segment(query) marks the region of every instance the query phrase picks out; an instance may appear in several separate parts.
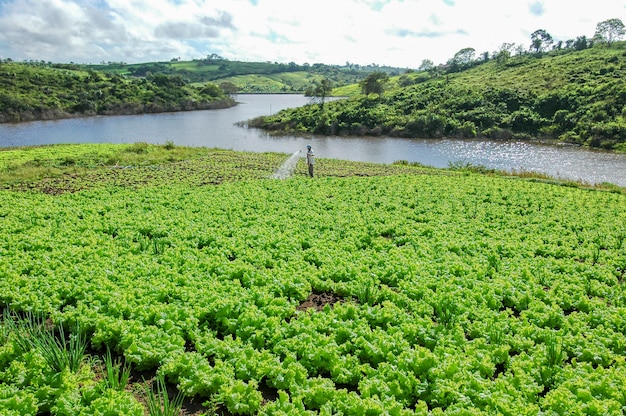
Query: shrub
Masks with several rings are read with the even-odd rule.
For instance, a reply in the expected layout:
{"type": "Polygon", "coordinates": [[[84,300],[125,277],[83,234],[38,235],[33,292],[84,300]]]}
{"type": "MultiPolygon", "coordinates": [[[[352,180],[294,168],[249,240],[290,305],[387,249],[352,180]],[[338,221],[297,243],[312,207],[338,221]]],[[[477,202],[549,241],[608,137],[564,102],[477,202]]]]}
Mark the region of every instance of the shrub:
{"type": "Polygon", "coordinates": [[[144,142],[137,142],[127,149],[127,152],[139,154],[143,154],[148,152],[148,147],[149,147],[148,143],[144,142]]]}

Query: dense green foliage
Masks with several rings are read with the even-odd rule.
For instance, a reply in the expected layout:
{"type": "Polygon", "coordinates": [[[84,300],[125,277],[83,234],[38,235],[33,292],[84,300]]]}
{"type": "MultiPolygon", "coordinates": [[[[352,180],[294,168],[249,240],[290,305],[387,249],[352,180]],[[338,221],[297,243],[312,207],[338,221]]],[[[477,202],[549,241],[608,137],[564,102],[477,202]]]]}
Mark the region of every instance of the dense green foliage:
{"type": "Polygon", "coordinates": [[[110,63],[105,65],[92,65],[87,67],[108,72],[137,76],[145,76],[149,74],[162,74],[179,76],[191,83],[221,82],[232,82],[241,93],[303,93],[314,83],[326,79],[338,86],[346,85],[358,82],[374,71],[381,71],[391,74],[398,74],[405,71],[399,68],[372,65],[366,66],[347,64],[343,66],[319,64],[320,63],[299,65],[292,63],[230,61],[219,57],[210,56],[205,59],[186,61],[159,62],[135,64],[110,63]]]}
{"type": "Polygon", "coordinates": [[[105,169],[96,165],[123,153],[148,155],[176,150],[161,146],[103,146],[64,146],[0,151],[0,159],[8,170],[35,164],[56,166],[65,159],[101,175],[91,182],[88,171],[62,176],[66,184],[73,180],[90,186],[66,186],[60,196],[41,193],[50,187],[12,185],[0,192],[0,304],[18,315],[43,314],[49,325],[64,326],[66,334],[86,336],[89,353],[105,355],[107,350],[124,359],[106,359],[101,378],[92,360],[84,359],[78,369],[53,369],[40,349],[22,342],[6,314],[0,326],[0,414],[141,414],[141,404],[125,385],[123,362],[135,369],[157,371],[156,392],[165,390],[161,380],[174,384],[181,395],[205,402],[207,409],[234,414],[452,415],[621,414],[626,407],[626,291],[626,195],[506,178],[401,165],[390,166],[318,160],[319,178],[309,179],[301,162],[294,177],[284,180],[267,179],[287,155],[239,153],[205,149],[187,162],[105,169]],[[188,178],[187,163],[198,173],[188,178]],[[170,174],[151,178],[161,168],[170,174]],[[377,173],[395,175],[360,177],[377,173]]]}
{"type": "Polygon", "coordinates": [[[214,84],[208,84],[198,87],[187,85],[180,77],[157,74],[140,79],[108,74],[91,70],[63,69],[44,64],[30,64],[6,62],[0,64],[0,122],[8,122],[102,114],[127,114],[216,108],[234,105],[233,100],[214,84]]]}
{"type": "Polygon", "coordinates": [[[610,149],[626,149],[626,42],[617,42],[610,48],[600,46],[580,51],[573,50],[557,51],[546,54],[528,54],[503,60],[492,60],[462,71],[437,76],[422,72],[402,75],[387,86],[387,91],[380,94],[358,95],[346,100],[330,103],[322,108],[312,106],[288,110],[252,121],[250,125],[276,130],[300,131],[336,135],[384,135],[408,137],[449,137],[472,138],[477,136],[500,139],[513,138],[536,138],[560,141],[610,149]]]}

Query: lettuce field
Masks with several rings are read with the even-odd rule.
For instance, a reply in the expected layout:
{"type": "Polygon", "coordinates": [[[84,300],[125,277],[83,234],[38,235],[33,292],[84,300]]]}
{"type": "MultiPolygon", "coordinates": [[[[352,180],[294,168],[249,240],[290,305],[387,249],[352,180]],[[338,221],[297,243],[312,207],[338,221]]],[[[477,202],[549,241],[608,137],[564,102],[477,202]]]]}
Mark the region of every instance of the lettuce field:
{"type": "MultiPolygon", "coordinates": [[[[0,194],[0,302],[4,310],[0,336],[0,415],[127,415],[166,414],[167,404],[184,397],[182,408],[173,405],[171,414],[296,415],[622,415],[626,408],[626,195],[515,178],[397,165],[388,166],[319,160],[316,179],[307,178],[301,161],[293,177],[283,180],[267,179],[286,156],[210,151],[192,160],[120,168],[98,167],[50,178],[4,184],[0,194]],[[53,348],[70,361],[56,366],[48,351],[53,348]],[[148,406],[161,393],[160,413],[148,406]]],[[[28,150],[0,151],[5,174],[12,160],[28,166],[28,150]]],[[[55,164],[54,148],[37,165],[55,164]]],[[[70,155],[75,170],[82,156],[70,155]]]]}

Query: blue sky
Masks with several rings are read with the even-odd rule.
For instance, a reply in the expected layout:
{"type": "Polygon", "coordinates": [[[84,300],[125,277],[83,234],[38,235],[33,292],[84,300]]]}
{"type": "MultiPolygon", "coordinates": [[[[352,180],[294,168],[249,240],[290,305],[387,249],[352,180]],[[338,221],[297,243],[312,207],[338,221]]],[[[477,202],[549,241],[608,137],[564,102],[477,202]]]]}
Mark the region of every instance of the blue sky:
{"type": "Polygon", "coordinates": [[[626,23],[626,0],[571,1],[567,0],[252,0],[0,0],[0,58],[62,62],[95,63],[112,61],[132,63],[179,58],[185,60],[202,58],[214,53],[231,60],[339,64],[347,63],[388,65],[416,69],[425,59],[443,64],[462,48],[474,48],[477,55],[498,50],[504,42],[529,48],[531,32],[543,28],[557,41],[593,36],[598,22],[616,17],[626,23]]]}

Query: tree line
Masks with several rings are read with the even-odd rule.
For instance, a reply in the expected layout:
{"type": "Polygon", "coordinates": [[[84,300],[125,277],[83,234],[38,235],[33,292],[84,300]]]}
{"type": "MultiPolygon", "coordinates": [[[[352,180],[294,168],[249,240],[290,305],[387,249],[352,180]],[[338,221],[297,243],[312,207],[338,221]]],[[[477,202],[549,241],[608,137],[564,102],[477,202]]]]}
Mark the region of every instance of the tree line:
{"type": "MultiPolygon", "coordinates": [[[[530,37],[530,43],[528,47],[524,45],[512,43],[502,43],[498,50],[491,53],[483,52],[480,56],[476,56],[476,50],[470,47],[461,49],[441,68],[447,72],[455,72],[493,59],[501,63],[506,63],[512,56],[522,56],[526,54],[540,54],[551,51],[556,52],[579,51],[599,45],[610,47],[626,34],[624,23],[618,18],[613,18],[597,23],[594,37],[579,36],[574,39],[555,41],[551,34],[544,29],[535,30],[530,37]]],[[[431,60],[423,60],[418,69],[431,72],[437,68],[431,60]]]]}
{"type": "Polygon", "coordinates": [[[216,85],[210,83],[200,86],[190,86],[179,76],[156,74],[143,78],[130,78],[115,74],[108,74],[94,70],[84,71],[72,69],[64,69],[40,63],[28,64],[3,61],[0,65],[0,122],[10,122],[73,117],[87,115],[133,114],[170,111],[192,110],[225,107],[234,105],[235,101],[216,85]]]}

